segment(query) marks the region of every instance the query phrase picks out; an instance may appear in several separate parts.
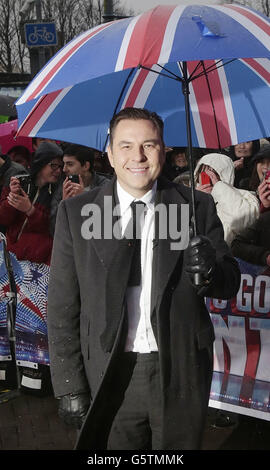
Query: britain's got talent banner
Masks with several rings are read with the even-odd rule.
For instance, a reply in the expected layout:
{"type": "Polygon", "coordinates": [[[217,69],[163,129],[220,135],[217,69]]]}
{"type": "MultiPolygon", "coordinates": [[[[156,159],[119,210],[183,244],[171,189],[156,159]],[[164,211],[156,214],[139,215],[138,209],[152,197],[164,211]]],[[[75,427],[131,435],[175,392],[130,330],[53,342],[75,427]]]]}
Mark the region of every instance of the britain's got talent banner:
{"type": "Polygon", "coordinates": [[[209,406],[261,418],[270,421],[270,268],[250,264],[238,259],[241,275],[241,284],[236,298],[228,301],[207,298],[206,303],[211,316],[215,331],[214,356],[214,369],[209,406]]]}
{"type": "MultiPolygon", "coordinates": [[[[10,257],[17,290],[17,297],[16,320],[15,326],[16,334],[16,355],[17,363],[20,364],[24,362],[49,365],[49,360],[47,330],[47,320],[46,316],[47,308],[47,301],[49,274],[49,268],[47,265],[34,263],[27,261],[18,261],[15,255],[10,252],[10,257]]],[[[0,361],[7,361],[12,359],[9,344],[7,325],[7,310],[8,294],[10,290],[9,282],[3,254],[3,243],[0,243],[0,361]]]]}

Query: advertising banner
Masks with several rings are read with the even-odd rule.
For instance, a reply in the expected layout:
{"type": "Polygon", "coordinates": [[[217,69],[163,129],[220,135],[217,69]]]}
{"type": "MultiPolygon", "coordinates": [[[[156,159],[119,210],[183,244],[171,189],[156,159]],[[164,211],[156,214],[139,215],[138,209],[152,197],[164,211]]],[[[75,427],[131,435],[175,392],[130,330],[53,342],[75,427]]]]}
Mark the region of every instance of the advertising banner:
{"type": "Polygon", "coordinates": [[[215,331],[214,356],[214,371],[209,405],[213,407],[260,418],[270,421],[270,268],[250,264],[238,259],[241,272],[241,285],[236,298],[228,301],[207,298],[206,303],[211,316],[215,331]]]}
{"type": "MultiPolygon", "coordinates": [[[[26,261],[18,261],[15,255],[10,252],[10,256],[17,289],[17,302],[15,327],[16,333],[16,355],[17,363],[26,362],[49,365],[49,360],[47,330],[47,319],[46,315],[47,307],[47,298],[49,274],[49,267],[44,264],[33,263],[26,261]]],[[[9,299],[8,294],[10,290],[8,277],[3,256],[3,243],[0,243],[0,360],[5,361],[11,359],[7,327],[7,303],[9,299]]]]}

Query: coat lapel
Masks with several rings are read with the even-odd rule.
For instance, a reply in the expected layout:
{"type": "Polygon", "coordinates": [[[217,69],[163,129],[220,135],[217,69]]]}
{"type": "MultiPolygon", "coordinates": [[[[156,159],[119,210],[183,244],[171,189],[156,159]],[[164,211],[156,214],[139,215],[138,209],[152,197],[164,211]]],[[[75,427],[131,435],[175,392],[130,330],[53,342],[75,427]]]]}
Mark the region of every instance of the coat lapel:
{"type": "Polygon", "coordinates": [[[160,179],[158,186],[156,200],[156,210],[159,203],[166,208],[167,218],[167,238],[160,238],[160,232],[162,228],[158,219],[158,215],[159,211],[156,211],[155,230],[155,239],[153,245],[153,271],[151,301],[152,311],[157,308],[177,263],[182,264],[184,250],[187,246],[189,235],[191,219],[190,206],[188,196],[181,185],[173,185],[164,180],[160,179]],[[181,232],[181,240],[174,240],[176,234],[175,230],[177,227],[177,232],[181,232]]]}

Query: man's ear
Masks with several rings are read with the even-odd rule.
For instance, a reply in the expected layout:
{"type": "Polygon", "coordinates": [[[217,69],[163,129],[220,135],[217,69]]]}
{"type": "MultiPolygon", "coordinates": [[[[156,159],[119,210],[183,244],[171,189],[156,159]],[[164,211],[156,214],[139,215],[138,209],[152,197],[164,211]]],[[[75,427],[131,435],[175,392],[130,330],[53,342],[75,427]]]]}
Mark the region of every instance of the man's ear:
{"type": "Polygon", "coordinates": [[[107,149],[107,153],[109,161],[112,167],[114,168],[114,162],[113,155],[111,147],[111,145],[109,145],[107,149]]]}

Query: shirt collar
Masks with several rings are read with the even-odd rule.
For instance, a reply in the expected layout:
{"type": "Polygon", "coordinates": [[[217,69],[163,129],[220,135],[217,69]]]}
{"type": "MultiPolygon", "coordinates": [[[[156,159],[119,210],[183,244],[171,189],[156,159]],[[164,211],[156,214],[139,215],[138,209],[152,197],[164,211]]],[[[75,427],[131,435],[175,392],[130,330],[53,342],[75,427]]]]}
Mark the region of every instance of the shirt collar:
{"type": "Polygon", "coordinates": [[[147,207],[147,209],[154,211],[154,205],[155,197],[157,189],[157,181],[155,181],[153,187],[146,193],[142,197],[138,199],[133,196],[123,189],[119,182],[117,180],[117,193],[120,205],[120,209],[122,216],[130,206],[133,201],[139,201],[139,200],[145,203],[147,207]]]}

